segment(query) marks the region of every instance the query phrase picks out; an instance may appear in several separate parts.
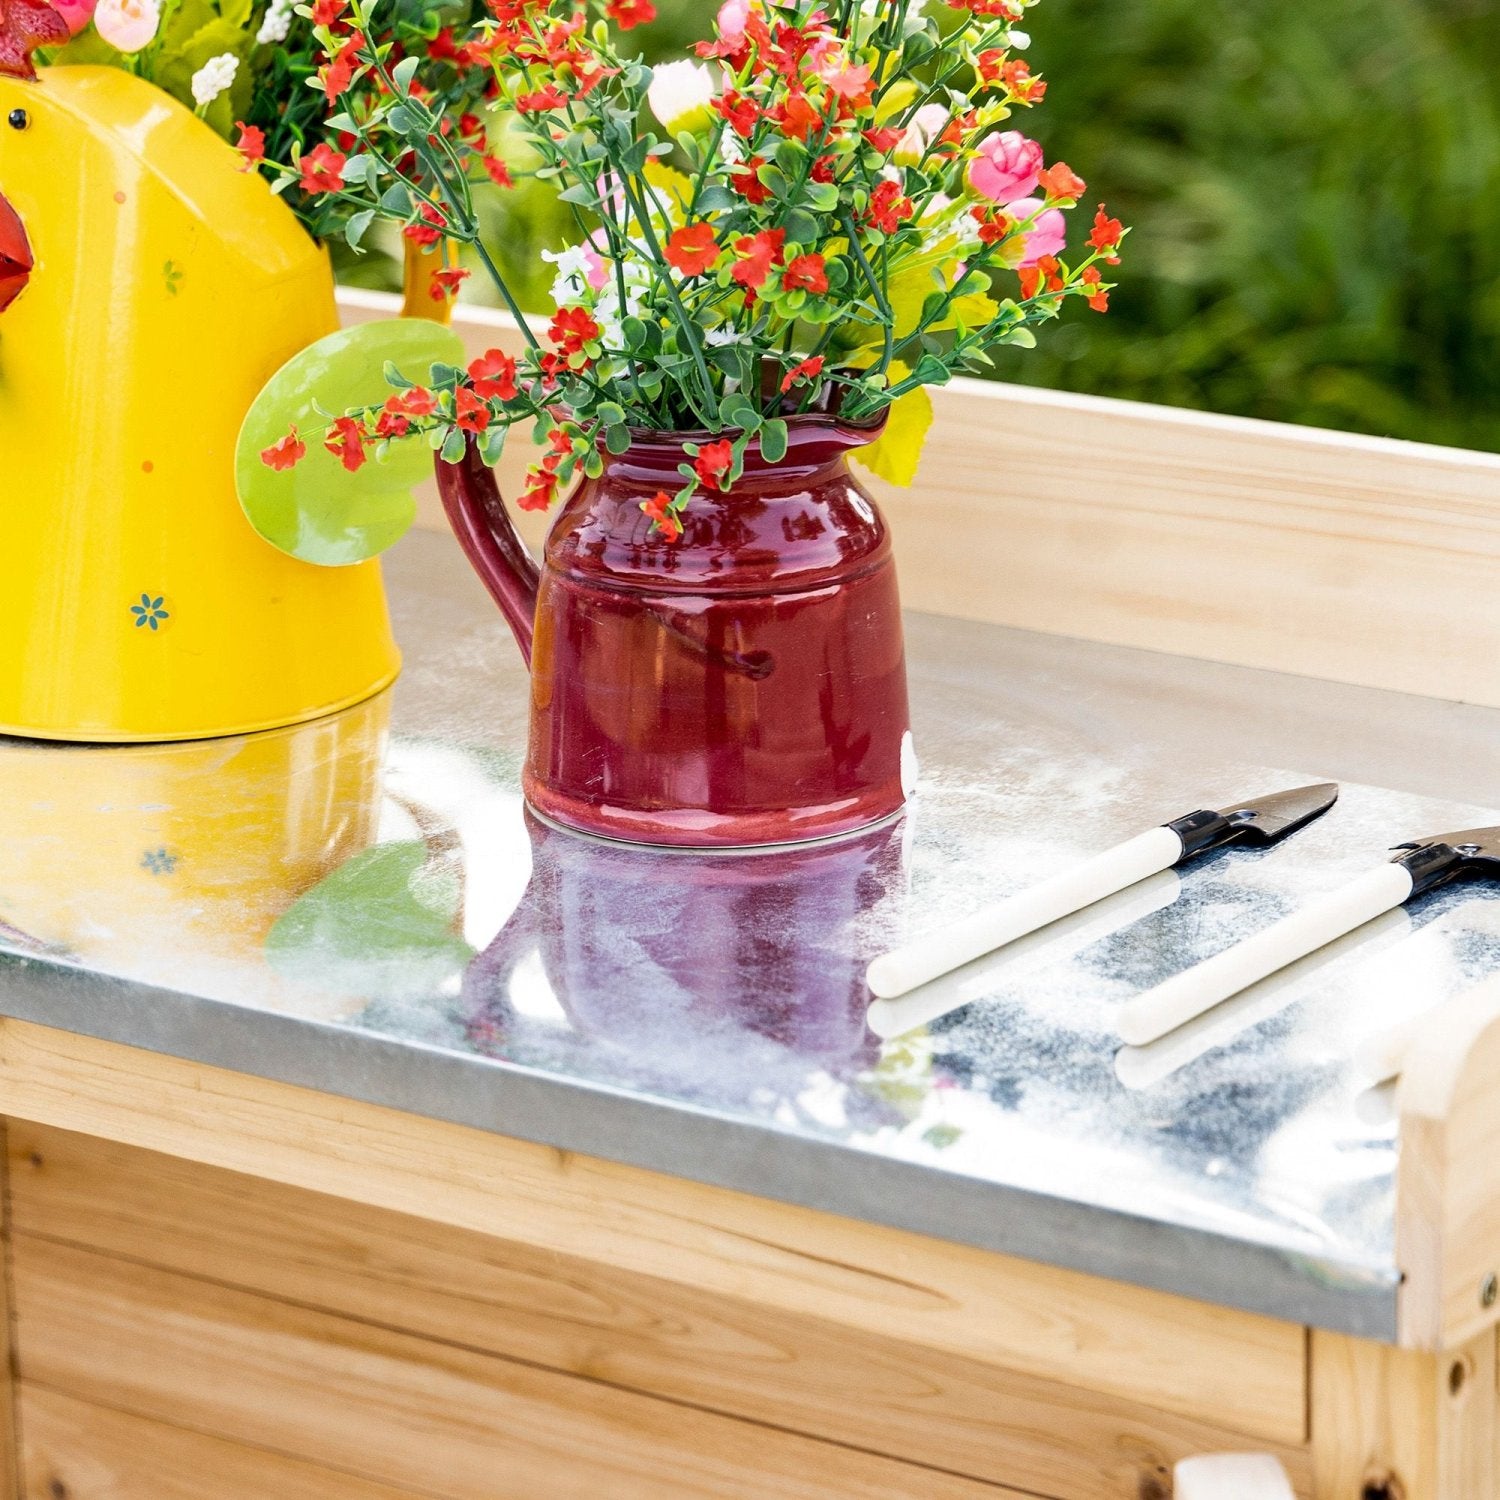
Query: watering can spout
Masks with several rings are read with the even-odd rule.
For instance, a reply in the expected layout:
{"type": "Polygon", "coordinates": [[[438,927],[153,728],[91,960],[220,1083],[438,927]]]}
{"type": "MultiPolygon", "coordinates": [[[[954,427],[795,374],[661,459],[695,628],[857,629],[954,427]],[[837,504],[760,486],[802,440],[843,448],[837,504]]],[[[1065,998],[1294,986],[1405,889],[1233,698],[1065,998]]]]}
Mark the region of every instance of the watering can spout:
{"type": "Polygon", "coordinates": [[[438,487],[448,519],[465,553],[502,612],[513,633],[528,668],[531,660],[540,569],[522,540],[504,504],[493,473],[471,441],[462,459],[453,464],[440,459],[437,464],[438,487]]]}

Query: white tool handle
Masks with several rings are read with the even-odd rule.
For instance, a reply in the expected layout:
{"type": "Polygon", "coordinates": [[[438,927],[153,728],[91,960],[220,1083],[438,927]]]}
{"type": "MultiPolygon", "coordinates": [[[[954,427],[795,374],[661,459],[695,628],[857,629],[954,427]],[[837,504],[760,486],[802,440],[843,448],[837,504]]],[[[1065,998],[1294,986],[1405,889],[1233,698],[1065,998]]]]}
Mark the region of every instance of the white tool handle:
{"type": "Polygon", "coordinates": [[[1400,864],[1391,863],[1380,867],[1251,938],[1127,1002],[1119,1009],[1118,1028],[1121,1038],[1130,1045],[1147,1045],[1243,990],[1405,902],[1413,891],[1412,875],[1400,864]]]}
{"type": "Polygon", "coordinates": [[[1280,1462],[1274,1456],[1255,1454],[1199,1456],[1185,1460],[1175,1467],[1173,1493],[1177,1500],[1295,1500],[1293,1489],[1280,1462]]]}
{"type": "Polygon", "coordinates": [[[876,958],[868,967],[868,985],[877,998],[892,999],[904,994],[1048,924],[1175,865],[1184,852],[1181,838],[1170,828],[1163,825],[1009,899],[876,958]]]}

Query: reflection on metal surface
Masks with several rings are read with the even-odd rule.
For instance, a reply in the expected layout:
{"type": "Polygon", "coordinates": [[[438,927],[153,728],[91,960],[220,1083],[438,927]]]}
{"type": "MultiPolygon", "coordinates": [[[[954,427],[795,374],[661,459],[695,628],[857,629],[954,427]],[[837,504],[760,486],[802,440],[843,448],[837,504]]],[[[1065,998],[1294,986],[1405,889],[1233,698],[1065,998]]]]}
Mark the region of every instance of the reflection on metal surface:
{"type": "Polygon", "coordinates": [[[1129,998],[1274,921],[1363,868],[1390,828],[1480,826],[1483,810],[1351,784],[1329,815],[1272,853],[1228,849],[1018,946],[1005,962],[953,977],[956,1008],[926,1002],[867,1031],[862,965],[910,934],[981,907],[1139,830],[1145,808],[1220,804],[1248,785],[1295,784],[1284,764],[1254,765],[1244,746],[1218,760],[1183,752],[1180,735],[1093,735],[1107,702],[1069,708],[1065,682],[1007,659],[1007,633],[918,621],[914,705],[925,779],[905,823],[844,844],[740,858],[646,853],[556,834],[526,819],[519,793],[527,685],[501,625],[441,538],[413,538],[396,598],[408,660],[384,743],[386,700],[294,731],[220,744],[101,751],[0,744],[0,950],[0,1010],[643,1166],[1351,1331],[1386,1334],[1394,1327],[1393,1119],[1372,1105],[1352,1056],[1358,1039],[1456,995],[1500,968],[1500,903],[1485,886],[1455,886],[1411,904],[1404,915],[1211,1018],[1174,1052],[1116,1063],[1115,1012],[1129,998]],[[124,978],[86,987],[77,966],[124,978]],[[36,953],[62,947],[72,973],[36,953]]]}
{"type": "Polygon", "coordinates": [[[376,838],[382,755],[390,714],[390,697],[382,695],[347,712],[288,730],[226,740],[103,749],[52,746],[0,739],[0,832],[6,857],[0,863],[0,947],[54,956],[70,964],[149,983],[169,983],[208,997],[239,1000],[253,993],[259,1003],[321,1015],[356,1013],[364,1006],[359,992],[308,986],[298,974],[284,980],[264,964],[264,943],[286,906],[376,838]]]}

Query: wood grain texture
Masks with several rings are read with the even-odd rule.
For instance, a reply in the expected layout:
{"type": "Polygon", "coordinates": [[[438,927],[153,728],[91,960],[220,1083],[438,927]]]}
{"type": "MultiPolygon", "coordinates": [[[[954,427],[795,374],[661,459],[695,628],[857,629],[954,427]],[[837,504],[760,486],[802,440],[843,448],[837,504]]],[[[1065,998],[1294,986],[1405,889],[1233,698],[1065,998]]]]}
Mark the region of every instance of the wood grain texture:
{"type": "Polygon", "coordinates": [[[18,1423],[14,1349],[15,1331],[11,1292],[11,1245],[12,1227],[6,1176],[8,1155],[5,1150],[8,1121],[0,1118],[0,1167],[0,1500],[18,1500],[22,1494],[21,1463],[18,1423]]]}
{"type": "Polygon", "coordinates": [[[1107,1393],[1291,1446],[1305,1439],[1305,1363],[1302,1330],[1292,1325],[702,1185],[7,1019],[0,1026],[0,1112],[428,1219],[829,1323],[1107,1393]]]}
{"type": "Polygon", "coordinates": [[[33,1385],[20,1392],[20,1411],[24,1437],[24,1475],[28,1500],[420,1500],[420,1493],[375,1483],[263,1449],[251,1448],[87,1403],[33,1385]]]}
{"type": "MultiPolygon", "coordinates": [[[[1500,705],[1500,618],[1490,607],[1500,555],[1500,456],[985,382],[961,379],[934,394],[937,416],[916,488],[875,487],[895,532],[905,602],[934,613],[1456,700],[1500,705]]],[[[519,350],[519,334],[502,314],[460,307],[453,324],[475,354],[493,345],[519,350]]],[[[342,294],[346,319],[390,316],[399,299],[350,290],[342,294]]],[[[514,443],[501,472],[511,494],[530,445],[514,443]]],[[[443,524],[431,502],[423,520],[443,524]]]]}
{"type": "Polygon", "coordinates": [[[1401,1341],[1416,1348],[1441,1349],[1461,1345],[1500,1320],[1500,1296],[1485,1297],[1489,1278],[1500,1277],[1500,1190],[1494,1166],[1500,1158],[1500,980],[1491,980],[1443,1008],[1439,1024],[1424,1026],[1406,1053],[1398,1094],[1400,1152],[1397,1177],[1397,1262],[1405,1275],[1400,1302],[1401,1341]]]}
{"type": "Polygon", "coordinates": [[[856,1500],[994,1500],[1010,1491],[688,1407],[378,1328],[20,1234],[15,1241],[16,1298],[23,1335],[20,1378],[81,1399],[251,1446],[267,1448],[380,1483],[456,1500],[495,1500],[495,1496],[560,1500],[856,1500]]]}
{"type": "MultiPolygon", "coordinates": [[[[958,1358],[627,1272],[46,1127],[15,1122],[10,1143],[14,1211],[17,1228],[290,1301],[975,1477],[1079,1500],[1109,1500],[1150,1492],[1182,1457],[1241,1448],[1248,1440],[1217,1425],[1154,1412],[1136,1403],[958,1358]]],[[[1306,1452],[1282,1448],[1277,1455],[1310,1493],[1306,1452]]]]}
{"type": "Polygon", "coordinates": [[[1496,1444],[1496,1343],[1490,1334],[1446,1355],[1389,1347],[1316,1330],[1311,1333],[1311,1435],[1317,1500],[1368,1500],[1372,1494],[1407,1500],[1486,1500],[1497,1493],[1496,1444]]]}

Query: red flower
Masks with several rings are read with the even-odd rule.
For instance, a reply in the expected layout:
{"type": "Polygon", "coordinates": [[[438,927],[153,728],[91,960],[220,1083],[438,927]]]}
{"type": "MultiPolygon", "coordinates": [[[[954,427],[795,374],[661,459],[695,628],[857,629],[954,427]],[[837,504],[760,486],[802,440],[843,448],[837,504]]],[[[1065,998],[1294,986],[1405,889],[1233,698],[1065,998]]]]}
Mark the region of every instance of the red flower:
{"type": "Polygon", "coordinates": [[[723,481],[733,464],[733,450],[731,442],[726,439],[703,445],[694,463],[694,468],[701,483],[708,489],[718,491],[723,489],[723,481]]]}
{"type": "Polygon", "coordinates": [[[1074,173],[1066,163],[1058,162],[1039,173],[1038,181],[1048,199],[1075,200],[1086,190],[1086,183],[1074,173]]]}
{"type": "Polygon", "coordinates": [[[315,26],[332,27],[343,14],[347,7],[347,0],[315,0],[311,18],[315,26]]]}
{"type": "Polygon", "coordinates": [[[539,90],[519,95],[515,101],[515,109],[522,114],[530,114],[546,112],[563,107],[567,102],[566,96],[553,84],[549,83],[539,90]]]}
{"type": "Polygon", "coordinates": [[[640,502],[640,509],[653,523],[656,529],[660,530],[667,541],[677,541],[684,531],[680,521],[672,510],[672,498],[664,491],[660,491],[649,500],[640,502]]]}
{"type": "Polygon", "coordinates": [[[483,151],[487,140],[487,134],[483,121],[472,113],[463,113],[456,124],[460,139],[478,151],[483,151]]]}
{"type": "Polygon", "coordinates": [[[516,503],[520,509],[530,511],[545,511],[554,501],[559,480],[556,473],[544,465],[528,470],[526,487],[518,497],[516,503]]]}
{"type": "Polygon", "coordinates": [[[730,177],[730,187],[753,205],[764,204],[771,196],[771,190],[759,177],[759,168],[767,164],[764,157],[757,155],[751,157],[731,170],[730,177]]]}
{"type": "Polygon", "coordinates": [[[789,291],[805,291],[817,294],[824,294],[830,289],[822,254],[810,253],[795,257],[786,267],[782,280],[783,289],[789,291]]]}
{"type": "Polygon", "coordinates": [[[787,372],[781,383],[780,389],[783,394],[790,392],[793,386],[804,380],[811,381],[821,375],[825,362],[824,356],[817,356],[803,361],[787,372]]]}
{"type": "Polygon", "coordinates": [[[475,392],[484,399],[512,400],[517,394],[516,376],[517,368],[516,361],[499,349],[491,349],[470,364],[467,369],[475,392]]]}
{"type": "Polygon", "coordinates": [[[436,206],[429,203],[422,203],[418,211],[418,221],[404,227],[401,234],[415,244],[425,246],[435,245],[443,237],[442,231],[447,225],[446,217],[436,206]]]}
{"type": "MultiPolygon", "coordinates": [[[[1094,220],[1092,231],[1087,242],[1097,250],[1103,251],[1118,246],[1124,231],[1121,221],[1108,216],[1104,205],[1100,204],[1094,220]]],[[[1113,264],[1115,257],[1108,257],[1113,264]]]]}
{"type": "Polygon", "coordinates": [[[865,222],[871,227],[888,235],[896,233],[901,222],[911,217],[914,212],[914,202],[904,194],[900,183],[886,179],[880,182],[872,195],[865,217],[865,222]]]}
{"type": "Polygon", "coordinates": [[[432,300],[441,303],[456,295],[460,285],[469,277],[470,273],[466,268],[444,268],[433,272],[430,279],[430,295],[432,300]]]}
{"type": "Polygon", "coordinates": [[[1080,280],[1094,289],[1087,294],[1088,305],[1097,312],[1107,312],[1109,307],[1109,292],[1098,285],[1103,280],[1097,266],[1090,266],[1083,271],[1080,280]]]}
{"type": "Polygon", "coordinates": [[[503,188],[512,188],[514,184],[508,167],[505,162],[495,156],[485,156],[480,160],[483,168],[490,179],[496,186],[503,188]]]}
{"type": "Polygon", "coordinates": [[[357,56],[365,44],[363,33],[353,32],[336,53],[332,56],[318,74],[319,82],[329,103],[333,103],[338,97],[348,90],[359,67],[357,56]]]}
{"type": "Polygon", "coordinates": [[[750,137],[761,114],[761,109],[757,102],[734,90],[728,90],[720,97],[714,100],[714,107],[735,131],[740,136],[746,139],[750,137]]]}
{"type": "Polygon", "coordinates": [[[581,306],[576,306],[559,310],[553,317],[548,335],[565,356],[581,355],[587,352],[585,346],[599,339],[602,330],[587,309],[581,306]]]}
{"type": "Polygon", "coordinates": [[[1065,284],[1060,274],[1061,266],[1057,259],[1050,255],[1042,255],[1034,266],[1021,268],[1018,273],[1023,297],[1029,299],[1035,297],[1040,289],[1044,278],[1047,292],[1062,292],[1065,284]]]}
{"type": "Polygon", "coordinates": [[[334,422],[325,440],[325,449],[339,459],[345,469],[351,473],[359,470],[366,461],[364,428],[356,419],[347,416],[338,419],[334,422]]]}
{"type": "Polygon", "coordinates": [[[455,393],[455,424],[460,430],[470,433],[481,433],[490,425],[491,417],[488,406],[474,391],[460,386],[455,393]]]}
{"type": "Polygon", "coordinates": [[[905,133],[903,129],[892,127],[866,129],[862,133],[863,137],[879,154],[886,155],[893,151],[903,138],[905,133]]]}
{"type": "Polygon", "coordinates": [[[461,58],[461,53],[456,41],[451,27],[442,27],[427,45],[428,58],[439,61],[458,62],[461,58]]]}
{"type": "Polygon", "coordinates": [[[656,19],[657,11],[651,0],[608,0],[605,13],[620,26],[622,30],[629,30],[638,25],[647,24],[656,19]]]}
{"type": "Polygon", "coordinates": [[[770,116],[777,124],[782,133],[793,140],[806,141],[811,134],[823,124],[823,118],[800,87],[794,86],[789,92],[784,102],[770,112],[770,116]]]}
{"type": "Polygon", "coordinates": [[[731,273],[732,280],[749,289],[757,290],[765,284],[774,266],[781,262],[786,233],[781,230],[763,230],[752,236],[742,236],[735,243],[734,249],[739,258],[731,273]]]}
{"type": "Polygon", "coordinates": [[[818,158],[814,163],[810,173],[810,180],[819,183],[833,183],[836,179],[836,158],[830,154],[818,158]]]}
{"type": "Polygon", "coordinates": [[[437,408],[436,398],[431,391],[420,387],[412,387],[392,397],[388,405],[410,416],[425,416],[433,414],[437,408]]]}
{"type": "Polygon", "coordinates": [[[709,271],[719,258],[720,252],[712,226],[705,222],[674,230],[663,253],[668,264],[686,276],[697,276],[709,271]]]}
{"type": "Polygon", "coordinates": [[[404,437],[411,431],[411,419],[402,409],[399,396],[393,395],[386,402],[376,423],[375,432],[376,437],[384,439],[404,437]]]}
{"type": "Polygon", "coordinates": [[[993,245],[1006,237],[1014,227],[1014,221],[997,209],[976,206],[970,210],[970,215],[979,227],[979,237],[984,246],[993,245]]]}
{"type": "Polygon", "coordinates": [[[326,193],[340,190],[344,187],[343,170],[348,159],[325,144],[319,144],[301,158],[301,188],[308,193],[326,193]]]}
{"type": "Polygon", "coordinates": [[[265,158],[265,134],[261,128],[247,125],[237,120],[236,126],[241,133],[236,145],[243,159],[242,171],[248,171],[265,158]]]}
{"type": "Polygon", "coordinates": [[[275,444],[260,453],[260,457],[263,464],[276,471],[289,470],[302,460],[306,452],[306,445],[299,437],[297,428],[294,424],[287,435],[275,444]]]}
{"type": "Polygon", "coordinates": [[[1022,59],[1008,58],[1002,50],[992,49],[979,54],[978,69],[981,82],[991,85],[999,82],[1020,102],[1026,104],[1040,103],[1047,91],[1048,84],[1042,79],[1033,75],[1027,62],[1022,59]]]}

